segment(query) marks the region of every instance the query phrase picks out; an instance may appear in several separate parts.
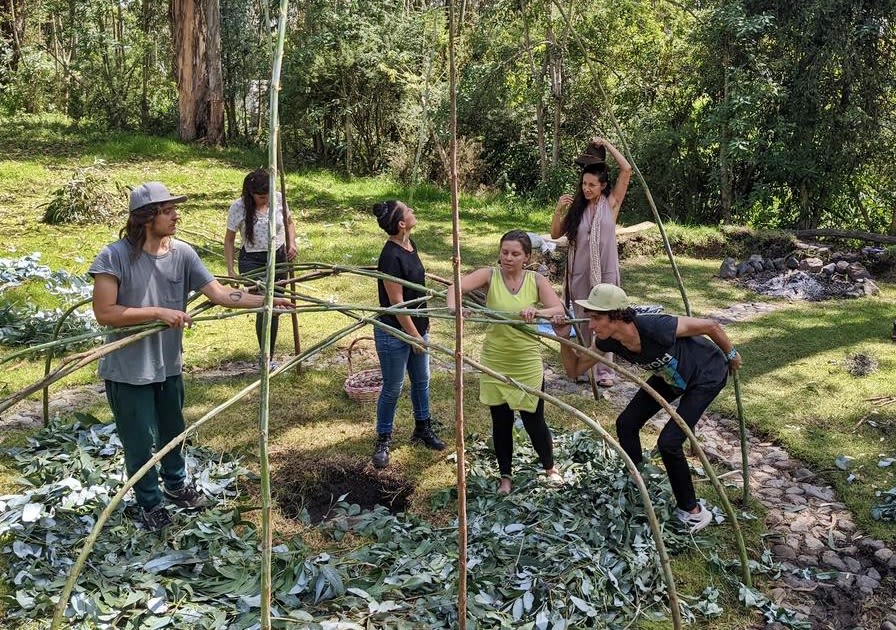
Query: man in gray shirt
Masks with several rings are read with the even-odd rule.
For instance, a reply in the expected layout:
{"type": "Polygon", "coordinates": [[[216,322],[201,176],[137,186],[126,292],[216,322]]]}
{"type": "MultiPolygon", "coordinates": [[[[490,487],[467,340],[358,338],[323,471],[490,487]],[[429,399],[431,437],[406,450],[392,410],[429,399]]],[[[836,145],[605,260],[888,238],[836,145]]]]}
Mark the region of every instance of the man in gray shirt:
{"type": "MultiPolygon", "coordinates": [[[[263,296],[225,287],[216,281],[190,246],[173,238],[179,218],[177,204],[186,200],[186,196],[173,196],[160,182],[145,182],[130,193],[128,220],[117,241],[105,247],[88,270],[94,278],[93,309],[97,320],[102,326],[125,327],[151,322],[163,322],[169,328],[111,353],[100,360],[99,373],[106,383],[106,393],[123,447],[127,474],[132,475],[150,459],[155,445],[163,445],[184,431],[182,364],[182,330],[193,322],[186,310],[188,294],[198,290],[217,305],[240,308],[255,308],[263,305],[263,296]]],[[[179,449],[175,449],[161,460],[162,491],[155,470],[149,471],[135,486],[140,521],[149,530],[159,530],[171,522],[163,503],[163,496],[180,507],[199,508],[206,506],[205,498],[186,479],[185,461],[179,449]]],[[[274,307],[293,308],[289,299],[274,297],[274,307]]],[[[112,334],[110,341],[120,337],[112,334]]]]}

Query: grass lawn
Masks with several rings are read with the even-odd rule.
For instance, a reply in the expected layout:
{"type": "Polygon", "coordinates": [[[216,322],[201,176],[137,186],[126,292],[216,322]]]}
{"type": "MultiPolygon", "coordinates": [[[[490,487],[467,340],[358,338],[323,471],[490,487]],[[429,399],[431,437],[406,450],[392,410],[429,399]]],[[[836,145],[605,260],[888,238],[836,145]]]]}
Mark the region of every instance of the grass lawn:
{"type": "MultiPolygon", "coordinates": [[[[896,311],[896,284],[881,282],[881,296],[858,301],[791,304],[752,321],[729,327],[729,333],[745,359],[741,380],[748,422],[755,431],[782,444],[833,485],[865,531],[890,542],[896,541],[896,526],[869,518],[875,491],[896,486],[896,467],[879,468],[880,455],[896,456],[896,405],[876,407],[869,399],[896,394],[896,364],[888,329],[896,311]],[[878,359],[879,369],[866,377],[852,377],[845,369],[846,356],[859,351],[878,359]],[[841,454],[854,457],[852,484],[833,461],[841,454]]],[[[171,140],[128,134],[74,134],[61,122],[0,119],[0,133],[11,140],[0,163],[0,224],[6,236],[0,247],[0,257],[11,258],[38,251],[48,266],[82,274],[102,246],[116,237],[120,225],[48,226],[39,221],[50,191],[68,180],[74,169],[102,159],[110,176],[124,185],[151,179],[164,181],[172,191],[191,196],[183,208],[181,237],[197,246],[210,270],[223,274],[222,241],[227,207],[238,196],[243,175],[265,161],[259,153],[187,147],[171,140]]],[[[448,194],[428,186],[404,187],[386,178],[348,180],[325,171],[291,172],[287,177],[289,204],[297,219],[299,260],[354,265],[373,265],[385,239],[368,209],[377,199],[400,198],[414,206],[420,221],[415,238],[428,271],[451,277],[451,220],[448,194]]],[[[349,342],[345,340],[321,357],[337,366],[288,374],[274,383],[270,436],[275,468],[298,456],[309,462],[306,483],[314,483],[314,463],[344,456],[369,458],[374,436],[374,408],[349,401],[341,390],[346,371],[340,360],[349,342]]],[[[185,337],[187,418],[197,418],[253,380],[251,375],[211,380],[204,372],[233,360],[255,358],[254,314],[196,326],[185,337]]],[[[462,255],[464,268],[489,264],[496,258],[498,235],[514,227],[545,233],[550,219],[551,205],[535,206],[492,194],[462,198],[462,255]]],[[[450,519],[450,513],[432,508],[427,498],[454,483],[454,465],[443,456],[408,445],[410,404],[405,396],[398,409],[393,466],[417,484],[412,510],[435,521],[450,519]]],[[[257,397],[251,396],[202,429],[198,441],[219,450],[239,453],[254,465],[257,439],[257,397]]],[[[668,312],[681,312],[681,299],[664,256],[624,260],[622,269],[625,287],[635,301],[662,304],[668,312]]],[[[719,260],[677,259],[695,315],[759,297],[714,277],[719,260]]],[[[375,288],[370,280],[344,275],[301,285],[307,294],[344,303],[375,303],[375,288]]],[[[681,592],[697,596],[713,578],[713,570],[699,551],[677,556],[673,564],[681,592]]],[[[432,380],[433,415],[451,425],[454,411],[454,384],[451,372],[436,369],[432,380]]],[[[303,346],[317,342],[348,322],[334,313],[300,317],[303,346]]],[[[42,376],[43,361],[23,360],[3,372],[0,385],[6,396],[42,376]]],[[[476,379],[467,375],[465,416],[469,433],[487,434],[491,428],[487,412],[477,401],[476,379]]],[[[754,617],[738,608],[735,591],[723,591],[726,615],[711,628],[745,628],[754,617]]],[[[612,433],[613,412],[604,404],[568,397],[601,420],[612,433]]],[[[433,338],[444,345],[453,344],[453,325],[443,321],[434,323],[433,338]]],[[[314,532],[281,517],[276,522],[280,535],[300,532],[313,542],[314,532]]],[[[726,527],[714,528],[710,536],[732,558],[735,553],[726,527]]],[[[16,472],[0,461],[0,493],[14,490],[16,472]]],[[[465,344],[469,354],[477,357],[483,329],[471,324],[465,344]]],[[[83,370],[50,390],[95,381],[95,369],[83,370]]],[[[761,529],[755,520],[746,529],[753,554],[761,552],[761,529]]],[[[727,388],[714,408],[734,415],[733,388],[727,388]]],[[[548,410],[548,418],[553,428],[577,428],[575,421],[548,410]]],[[[278,354],[290,353],[289,326],[282,321],[278,354]]],[[[1,438],[5,446],[22,440],[28,432],[15,431],[1,438]]],[[[100,404],[91,412],[108,421],[110,411],[100,404]]],[[[0,582],[0,618],[9,587],[0,582]]],[[[557,366],[557,356],[546,352],[546,362],[557,366]]]]}

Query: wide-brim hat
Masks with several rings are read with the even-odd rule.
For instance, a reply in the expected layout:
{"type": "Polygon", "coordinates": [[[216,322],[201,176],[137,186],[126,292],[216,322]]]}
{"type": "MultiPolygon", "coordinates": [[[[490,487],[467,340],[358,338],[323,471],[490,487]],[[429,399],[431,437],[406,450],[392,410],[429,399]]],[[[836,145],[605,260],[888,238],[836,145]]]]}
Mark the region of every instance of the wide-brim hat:
{"type": "Polygon", "coordinates": [[[584,167],[596,164],[606,164],[606,147],[589,144],[583,153],[575,159],[575,163],[580,166],[584,167]]]}
{"type": "Polygon", "coordinates": [[[133,212],[140,209],[149,204],[158,204],[170,202],[180,203],[187,200],[187,196],[183,195],[172,195],[164,184],[157,182],[145,182],[131,190],[129,198],[129,212],[133,212]]]}
{"type": "Polygon", "coordinates": [[[629,299],[624,291],[619,287],[615,285],[606,283],[602,283],[594,286],[589,294],[588,298],[583,300],[575,300],[575,303],[588,311],[605,312],[619,310],[624,310],[630,306],[629,299]]]}

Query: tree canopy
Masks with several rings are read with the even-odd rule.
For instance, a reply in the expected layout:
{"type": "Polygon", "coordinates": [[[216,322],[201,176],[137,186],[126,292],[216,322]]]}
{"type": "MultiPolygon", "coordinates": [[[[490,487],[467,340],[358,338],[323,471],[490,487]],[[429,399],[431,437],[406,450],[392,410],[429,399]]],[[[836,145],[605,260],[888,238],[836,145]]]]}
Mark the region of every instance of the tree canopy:
{"type": "MultiPolygon", "coordinates": [[[[547,201],[576,183],[572,159],[594,134],[617,140],[609,115],[617,117],[661,211],[677,220],[698,223],[738,222],[770,227],[832,227],[896,233],[894,46],[895,0],[811,0],[796,3],[765,0],[704,0],[694,3],[623,0],[610,4],[593,0],[465,0],[460,3],[458,114],[460,179],[465,188],[500,187],[547,201]]],[[[119,1],[0,0],[0,112],[7,114],[61,112],[80,124],[112,129],[147,129],[212,143],[264,143],[266,98],[271,52],[273,6],[242,0],[119,1]],[[206,27],[181,28],[185,12],[206,27]]],[[[281,112],[285,157],[290,165],[319,164],[361,175],[389,172],[406,181],[443,180],[448,108],[446,0],[309,0],[292,8],[282,82],[281,112]]],[[[630,194],[625,209],[634,218],[648,212],[640,195],[630,194]]]]}

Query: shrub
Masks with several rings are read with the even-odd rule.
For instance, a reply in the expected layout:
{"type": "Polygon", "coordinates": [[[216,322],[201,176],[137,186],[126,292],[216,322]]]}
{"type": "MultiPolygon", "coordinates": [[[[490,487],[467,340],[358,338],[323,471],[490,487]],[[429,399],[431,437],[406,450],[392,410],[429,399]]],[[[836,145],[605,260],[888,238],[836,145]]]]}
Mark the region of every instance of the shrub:
{"type": "Polygon", "coordinates": [[[97,160],[92,166],[77,169],[69,181],[51,193],[52,198],[46,205],[43,222],[50,224],[74,224],[109,223],[119,218],[125,209],[123,186],[110,180],[102,171],[105,162],[97,160]]]}

